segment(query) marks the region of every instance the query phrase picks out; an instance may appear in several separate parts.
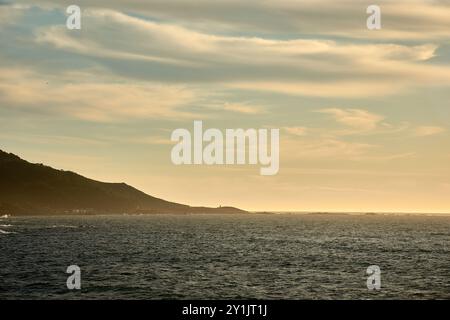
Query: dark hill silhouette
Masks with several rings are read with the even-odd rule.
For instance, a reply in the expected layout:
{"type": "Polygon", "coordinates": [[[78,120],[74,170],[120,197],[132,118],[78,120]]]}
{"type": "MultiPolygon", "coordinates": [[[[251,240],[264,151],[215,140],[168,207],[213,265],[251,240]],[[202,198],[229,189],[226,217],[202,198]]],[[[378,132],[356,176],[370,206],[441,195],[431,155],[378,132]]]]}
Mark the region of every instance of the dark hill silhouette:
{"type": "Polygon", "coordinates": [[[48,215],[81,213],[82,214],[118,214],[127,213],[132,214],[141,213],[145,214],[160,213],[245,213],[246,211],[231,207],[210,208],[204,207],[191,207],[186,205],[170,202],[150,196],[124,183],[106,183],[93,180],[69,171],[58,170],[41,164],[33,164],[26,161],[13,154],[0,151],[0,214],[27,215],[48,215]]]}

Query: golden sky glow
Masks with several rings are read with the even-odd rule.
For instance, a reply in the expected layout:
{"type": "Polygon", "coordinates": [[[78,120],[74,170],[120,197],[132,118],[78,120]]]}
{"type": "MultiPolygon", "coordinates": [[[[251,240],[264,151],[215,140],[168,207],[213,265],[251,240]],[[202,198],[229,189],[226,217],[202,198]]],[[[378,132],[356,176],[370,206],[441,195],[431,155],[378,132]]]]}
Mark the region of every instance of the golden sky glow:
{"type": "Polygon", "coordinates": [[[71,1],[49,1],[18,1],[0,5],[0,149],[15,153],[28,160],[78,172],[92,178],[105,181],[123,181],[155,196],[182,203],[207,206],[230,205],[250,210],[323,211],[450,212],[450,44],[450,3],[446,1],[378,1],[382,11],[382,30],[366,30],[366,1],[293,1],[236,1],[232,0],[202,1],[78,1],[83,10],[81,31],[65,28],[65,8],[71,1]],[[170,160],[170,133],[177,128],[192,129],[194,120],[202,120],[206,128],[280,128],[280,172],[275,176],[259,176],[259,166],[174,166],[170,160]]]}

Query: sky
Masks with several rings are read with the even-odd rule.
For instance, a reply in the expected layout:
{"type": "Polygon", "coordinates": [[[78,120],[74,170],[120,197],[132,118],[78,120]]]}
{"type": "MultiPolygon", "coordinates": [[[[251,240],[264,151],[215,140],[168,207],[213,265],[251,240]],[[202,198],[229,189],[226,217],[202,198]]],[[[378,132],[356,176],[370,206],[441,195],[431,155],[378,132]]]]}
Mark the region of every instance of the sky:
{"type": "Polygon", "coordinates": [[[450,213],[450,1],[414,0],[410,1],[274,0],[202,0],[196,1],[178,0],[120,1],[116,0],[66,1],[31,1],[0,1],[0,149],[17,154],[26,160],[76,172],[94,179],[110,182],[125,182],[153,196],[191,205],[211,206],[228,205],[255,211],[321,211],[450,213]],[[174,165],[169,157],[174,144],[169,137],[176,128],[193,129],[193,120],[202,120],[204,128],[276,128],[280,129],[280,169],[276,176],[260,176],[259,165],[210,166],[204,165],[174,165]],[[81,30],[66,29],[66,8],[72,3],[82,7],[81,30]],[[382,30],[368,30],[366,9],[372,3],[381,7],[382,30]]]}

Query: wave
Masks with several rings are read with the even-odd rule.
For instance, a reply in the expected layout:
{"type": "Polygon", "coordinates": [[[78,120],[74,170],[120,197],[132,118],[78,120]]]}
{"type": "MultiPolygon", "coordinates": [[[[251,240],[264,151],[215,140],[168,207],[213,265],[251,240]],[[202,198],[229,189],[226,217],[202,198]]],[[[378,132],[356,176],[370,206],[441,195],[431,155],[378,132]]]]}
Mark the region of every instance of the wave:
{"type": "Polygon", "coordinates": [[[2,228],[7,227],[11,227],[14,225],[8,224],[3,224],[1,225],[0,226],[0,227],[4,227],[2,228]]]}
{"type": "Polygon", "coordinates": [[[0,229],[0,234],[14,234],[17,232],[11,232],[5,231],[0,229]]]}
{"type": "Polygon", "coordinates": [[[48,228],[78,228],[78,226],[68,225],[50,225],[52,226],[48,226],[48,228]]]}
{"type": "Polygon", "coordinates": [[[1,218],[5,219],[10,217],[11,216],[6,214],[1,216],[0,217],[1,218]]]}

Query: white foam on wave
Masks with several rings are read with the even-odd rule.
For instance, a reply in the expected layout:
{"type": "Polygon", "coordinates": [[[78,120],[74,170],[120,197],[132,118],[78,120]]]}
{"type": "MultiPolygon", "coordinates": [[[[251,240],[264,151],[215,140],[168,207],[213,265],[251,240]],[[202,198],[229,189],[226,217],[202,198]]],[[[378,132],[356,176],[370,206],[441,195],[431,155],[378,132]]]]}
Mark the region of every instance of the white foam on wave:
{"type": "Polygon", "coordinates": [[[14,225],[8,224],[1,224],[0,227],[4,227],[3,228],[7,227],[11,227],[14,225]]]}
{"type": "Polygon", "coordinates": [[[10,217],[10,216],[6,214],[7,215],[4,215],[0,216],[0,218],[1,218],[5,219],[10,217]]]}
{"type": "Polygon", "coordinates": [[[15,234],[15,232],[11,232],[5,231],[0,229],[0,234],[15,234]]]}
{"type": "Polygon", "coordinates": [[[78,228],[78,226],[66,225],[53,225],[49,226],[49,228],[78,228]]]}

